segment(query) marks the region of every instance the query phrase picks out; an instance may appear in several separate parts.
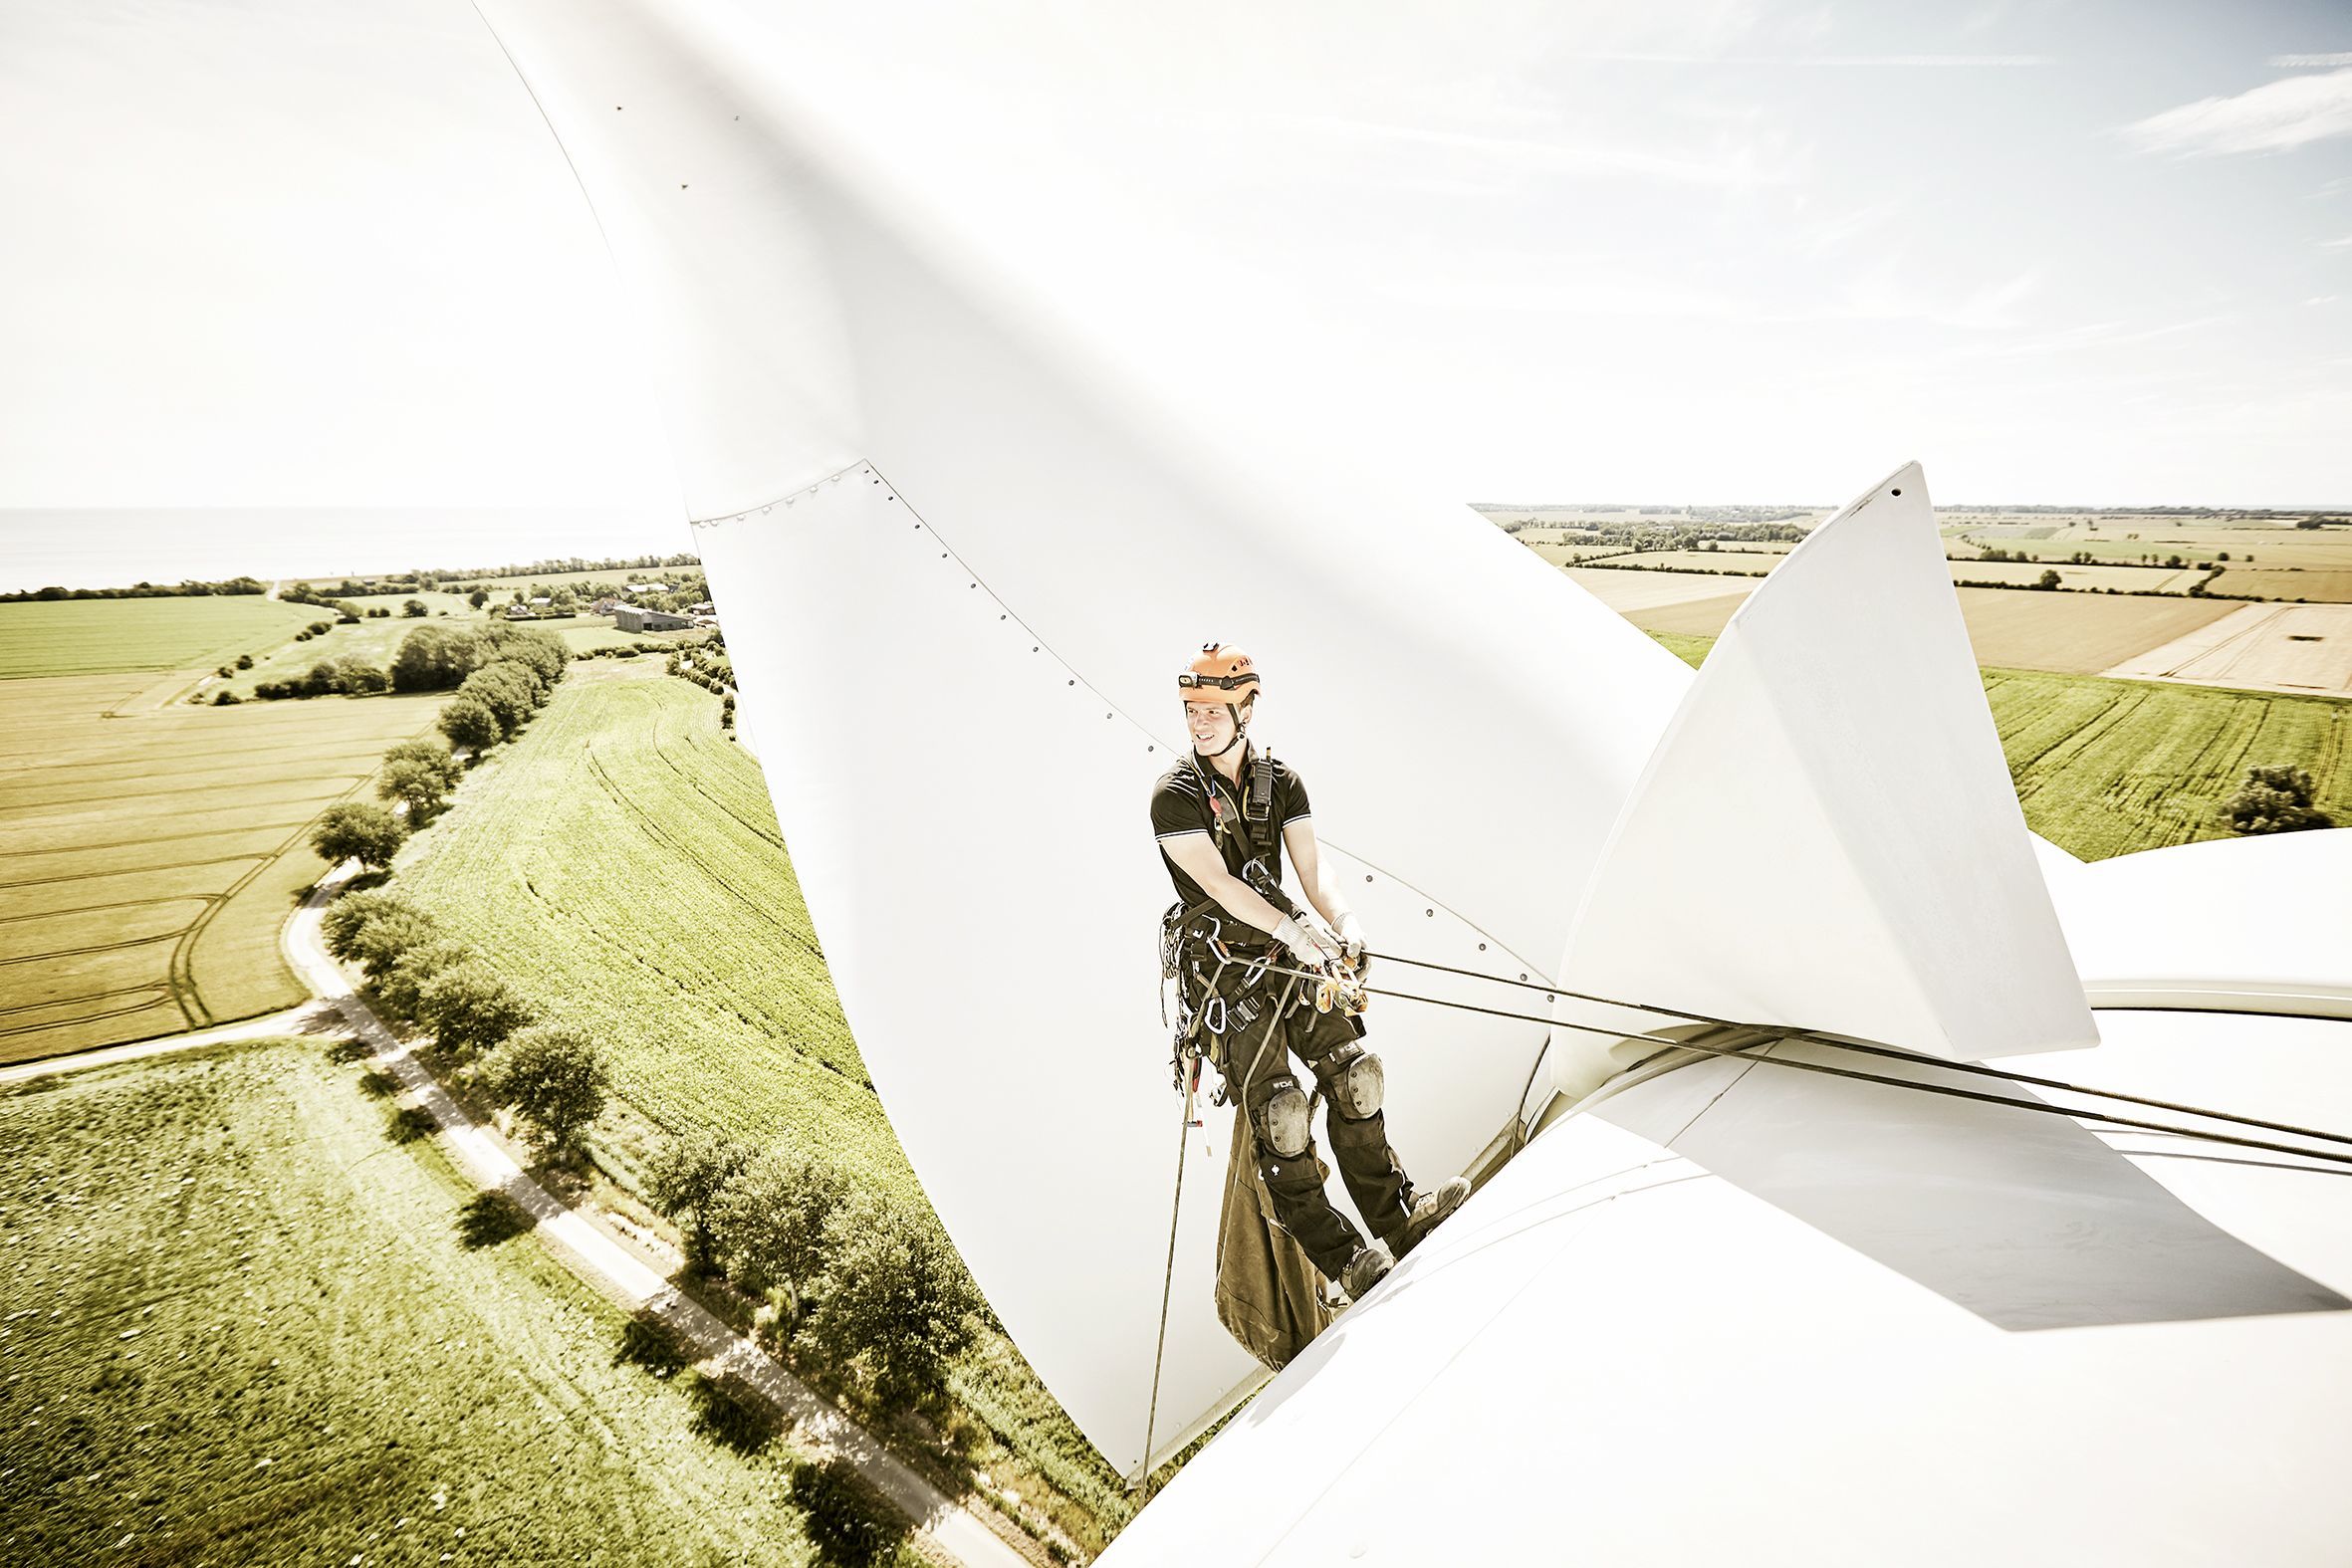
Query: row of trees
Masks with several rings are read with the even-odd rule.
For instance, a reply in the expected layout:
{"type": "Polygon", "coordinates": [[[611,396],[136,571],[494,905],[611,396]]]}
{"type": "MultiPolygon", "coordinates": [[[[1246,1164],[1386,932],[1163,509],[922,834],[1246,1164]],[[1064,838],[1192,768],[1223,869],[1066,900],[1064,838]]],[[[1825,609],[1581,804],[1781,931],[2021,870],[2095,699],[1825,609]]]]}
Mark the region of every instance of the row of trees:
{"type": "Polygon", "coordinates": [[[67,588],[57,585],[0,593],[0,602],[17,602],[185,596],[256,595],[267,592],[267,584],[250,576],[240,576],[216,581],[185,580],[175,585],[159,585],[143,580],[129,587],[94,588],[67,588]]]}
{"type": "Polygon", "coordinates": [[[395,654],[390,671],[393,689],[402,693],[452,689],[482,667],[501,660],[517,661],[534,668],[548,685],[558,681],[568,657],[563,642],[549,633],[495,621],[480,625],[447,626],[427,624],[409,630],[395,654]]]}
{"type": "Polygon", "coordinates": [[[349,801],[328,807],[311,833],[313,848],[332,865],[354,858],[372,872],[387,870],[408,833],[426,823],[445,806],[463,776],[463,766],[446,740],[434,736],[400,742],[387,751],[377,777],[376,794],[387,806],[349,801]]]}
{"type": "Polygon", "coordinates": [[[716,638],[701,651],[672,651],[665,665],[667,674],[685,679],[721,697],[721,730],[731,733],[735,728],[736,697],[733,687],[731,658],[722,651],[723,645],[716,638]]]}
{"type": "Polygon", "coordinates": [[[361,966],[378,1009],[422,1029],[500,1103],[514,1109],[544,1153],[564,1157],[579,1150],[581,1136],[604,1108],[609,1076],[591,1038],[578,1028],[537,1020],[538,1009],[485,965],[471,949],[444,933],[431,916],[385,889],[349,893],[329,907],[323,922],[326,947],[340,960],[361,966]]]}
{"type": "MultiPolygon", "coordinates": [[[[389,677],[384,668],[356,655],[348,655],[317,661],[306,674],[286,680],[257,683],[253,691],[256,698],[264,700],[298,699],[329,695],[372,695],[389,690],[389,677]]],[[[224,691],[216,695],[216,703],[236,701],[233,693],[224,691]]]]}
{"type": "Polygon", "coordinates": [[[689,1269],[721,1277],[765,1301],[756,1326],[777,1350],[815,1356],[876,1405],[932,1409],[945,1397],[948,1366],[972,1341],[981,1300],[964,1266],[935,1221],[872,1191],[858,1190],[822,1155],[786,1139],[761,1148],[699,1129],[665,1143],[647,1169],[646,1195],[656,1209],[679,1226],[689,1269]]]}
{"type": "Polygon", "coordinates": [[[1738,543],[1777,542],[1792,543],[1805,539],[1814,519],[1811,513],[1790,513],[1795,521],[1714,522],[1684,524],[1624,523],[1585,520],[1561,521],[1529,517],[1503,524],[1505,531],[1515,535],[1527,529],[1560,529],[1580,536],[1573,543],[1608,544],[1639,552],[1703,549],[1710,540],[1738,543]]]}
{"type": "Polygon", "coordinates": [[[350,596],[401,591],[428,591],[444,585],[472,581],[481,586],[480,579],[529,577],[536,574],[569,575],[591,571],[639,572],[666,567],[700,566],[699,557],[689,553],[664,556],[647,555],[631,558],[542,560],[527,563],[460,569],[419,568],[362,579],[345,578],[334,591],[350,596]]]}
{"type": "MultiPolygon", "coordinates": [[[[313,847],[332,865],[353,857],[371,871],[387,870],[407,833],[425,824],[446,805],[464,771],[455,749],[461,748],[478,757],[490,747],[516,736],[548,699],[570,663],[561,642],[544,634],[493,626],[484,633],[455,633],[466,645],[465,657],[482,659],[467,672],[435,721],[441,736],[400,742],[387,751],[377,779],[377,796],[398,810],[360,802],[341,802],[323,812],[312,836],[313,847]]],[[[424,627],[410,633],[399,653],[404,659],[421,637],[433,644],[433,657],[444,654],[442,628],[424,627]]],[[[345,673],[322,663],[305,679],[340,678],[345,673]]]]}
{"type": "MultiPolygon", "coordinates": [[[[480,659],[458,681],[455,694],[443,707],[436,723],[451,744],[479,753],[502,740],[514,738],[550,696],[571,662],[562,641],[548,634],[494,623],[463,637],[457,657],[480,659]]],[[[420,628],[404,641],[400,654],[405,659],[411,645],[430,628],[420,628]]],[[[395,685],[400,681],[401,663],[396,658],[393,673],[395,685]]],[[[433,657],[448,659],[451,650],[443,646],[433,657]]]]}

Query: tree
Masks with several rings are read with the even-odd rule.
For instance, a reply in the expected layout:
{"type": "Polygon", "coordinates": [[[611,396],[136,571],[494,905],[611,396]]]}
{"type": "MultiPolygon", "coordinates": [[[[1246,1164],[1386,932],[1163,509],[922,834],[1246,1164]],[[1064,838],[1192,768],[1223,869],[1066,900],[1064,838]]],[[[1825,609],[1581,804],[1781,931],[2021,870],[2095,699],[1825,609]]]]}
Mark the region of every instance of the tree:
{"type": "Polygon", "coordinates": [[[468,595],[468,603],[473,609],[480,610],[488,603],[489,597],[487,590],[480,586],[475,586],[468,595]]]}
{"type": "Polygon", "coordinates": [[[427,606],[419,599],[411,597],[405,600],[401,607],[402,616],[410,618],[422,618],[428,614],[427,606]]]}
{"type": "MultiPolygon", "coordinates": [[[[432,797],[426,809],[436,809],[463,779],[464,769],[444,739],[437,737],[422,737],[396,744],[384,753],[384,776],[388,780],[395,769],[406,770],[417,792],[429,792],[432,797]]],[[[407,790],[396,791],[379,783],[377,793],[382,798],[412,798],[407,790]]]]}
{"type": "Polygon", "coordinates": [[[350,959],[359,964],[372,983],[386,977],[408,952],[441,940],[441,932],[428,914],[411,909],[404,909],[371,918],[359,929],[350,944],[350,959]]]}
{"type": "Polygon", "coordinates": [[[2249,766],[2242,787],[2223,806],[2223,812],[2235,832],[2247,835],[2330,827],[2331,819],[2313,806],[2315,784],[2307,770],[2290,766],[2249,766]]]}
{"type": "Polygon", "coordinates": [[[486,1080],[499,1100],[511,1104],[536,1131],[543,1147],[554,1152],[575,1149],[580,1135],[602,1113],[609,1076],[588,1034],[563,1024],[542,1024],[522,1030],[500,1046],[487,1065],[486,1080]]]}
{"type": "Polygon", "coordinates": [[[379,870],[388,867],[406,832],[401,821],[387,809],[362,802],[342,802],[328,808],[313,831],[311,842],[318,853],[333,866],[353,857],[366,867],[379,870]]]}
{"type": "Polygon", "coordinates": [[[837,1369],[860,1376],[879,1404],[920,1408],[934,1404],[944,1395],[947,1366],[970,1343],[980,1299],[956,1253],[936,1227],[876,1195],[858,1194],[833,1211],[824,1237],[826,1263],[802,1338],[837,1369]]]}
{"type": "Polygon", "coordinates": [[[405,805],[410,824],[421,824],[446,803],[448,785],[441,773],[429,764],[413,760],[386,761],[379,777],[376,791],[379,798],[405,805]]]}
{"type": "Polygon", "coordinates": [[[493,621],[473,633],[482,650],[480,663],[495,659],[514,659],[529,667],[539,678],[544,687],[551,690],[561,681],[570,662],[568,646],[558,637],[545,631],[493,621]]]}
{"type": "Polygon", "coordinates": [[[493,1047],[533,1020],[532,1009],[513,990],[476,960],[468,960],[440,972],[418,989],[415,1015],[443,1047],[465,1056],[493,1047]]]}
{"type": "Polygon", "coordinates": [[[423,987],[437,976],[468,961],[473,955],[463,944],[440,936],[429,925],[424,929],[401,928],[400,935],[405,939],[396,951],[388,953],[388,961],[371,968],[376,995],[390,1010],[402,1017],[415,1018],[423,987]]]}
{"type": "Polygon", "coordinates": [[[679,1224],[689,1267],[702,1273],[714,1269],[719,1262],[708,1222],[719,1192],[754,1158],[754,1148],[704,1129],[694,1129],[663,1144],[648,1164],[645,1195],[657,1212],[679,1224]]]}
{"type": "Polygon", "coordinates": [[[236,668],[240,670],[247,670],[252,668],[254,663],[253,656],[249,653],[239,655],[235,661],[236,668]]]}
{"type": "Polygon", "coordinates": [[[731,1281],[756,1294],[783,1286],[796,1300],[823,1269],[828,1225],[846,1193],[845,1179],[826,1162],[789,1143],[780,1143],[753,1158],[723,1183],[704,1216],[714,1253],[725,1263],[731,1281]]]}
{"type": "Polygon", "coordinates": [[[420,919],[426,918],[405,901],[385,889],[345,893],[328,906],[322,917],[323,940],[328,952],[339,960],[352,961],[357,957],[354,945],[363,929],[375,919],[392,914],[413,915],[420,919]]]}
{"type": "Polygon", "coordinates": [[[479,754],[501,739],[503,732],[498,716],[476,696],[459,696],[449,701],[438,716],[437,726],[453,747],[462,747],[479,754]]]}
{"type": "Polygon", "coordinates": [[[516,660],[500,659],[477,668],[458,689],[458,699],[472,698],[487,707],[496,718],[505,737],[512,737],[527,723],[543,699],[545,687],[530,667],[516,660]]]}
{"type": "Polygon", "coordinates": [[[2045,569],[2034,584],[2037,589],[2048,590],[2053,590],[2059,587],[2061,581],[2060,574],[2054,569],[2045,569]]]}
{"type": "Polygon", "coordinates": [[[394,656],[390,672],[393,689],[403,692],[441,690],[456,686],[487,657],[486,646],[477,633],[427,623],[408,631],[394,656]]]}

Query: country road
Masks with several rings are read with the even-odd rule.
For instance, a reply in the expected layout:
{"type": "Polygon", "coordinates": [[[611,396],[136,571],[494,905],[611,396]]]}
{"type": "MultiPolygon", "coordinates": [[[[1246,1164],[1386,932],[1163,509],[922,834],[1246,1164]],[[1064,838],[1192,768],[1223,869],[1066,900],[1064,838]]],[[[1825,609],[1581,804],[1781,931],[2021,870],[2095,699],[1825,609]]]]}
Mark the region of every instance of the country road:
{"type": "Polygon", "coordinates": [[[329,1032],[354,1035],[372,1048],[370,1063],[399,1082],[404,1097],[431,1116],[454,1164],[483,1191],[500,1193],[533,1218],[535,1232],[576,1275],[626,1310],[653,1317],[693,1348],[705,1376],[723,1376],[755,1393],[790,1425],[800,1445],[841,1455],[910,1518],[933,1551],[970,1568],[1033,1568],[1050,1560],[1033,1542],[1026,1553],[976,1512],[960,1504],[743,1336],[669,1282],[659,1260],[563,1205],[528,1175],[496,1133],[473,1121],[356,994],[350,978],[324,947],[322,917],[327,904],[353,872],[350,862],[324,877],[283,928],[282,945],[289,963],[316,999],[301,1007],[233,1025],[0,1068],[0,1086],[67,1071],[139,1060],[236,1040],[329,1032]]]}

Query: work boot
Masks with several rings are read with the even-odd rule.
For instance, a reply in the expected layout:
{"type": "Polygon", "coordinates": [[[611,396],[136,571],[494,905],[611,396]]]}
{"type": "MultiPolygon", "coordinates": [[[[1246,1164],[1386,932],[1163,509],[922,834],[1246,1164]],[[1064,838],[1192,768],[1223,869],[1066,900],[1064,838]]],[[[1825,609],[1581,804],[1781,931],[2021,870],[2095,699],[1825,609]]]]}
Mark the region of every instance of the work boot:
{"type": "Polygon", "coordinates": [[[1358,1249],[1342,1269],[1338,1282],[1351,1301],[1359,1300],[1394,1267],[1394,1259],[1387,1248],[1379,1242],[1372,1242],[1358,1249]]]}
{"type": "Polygon", "coordinates": [[[1416,1195],[1409,1213],[1399,1255],[1407,1254],[1430,1232],[1459,1209],[1471,1193],[1471,1185],[1467,1178],[1456,1177],[1427,1192],[1416,1195]]]}

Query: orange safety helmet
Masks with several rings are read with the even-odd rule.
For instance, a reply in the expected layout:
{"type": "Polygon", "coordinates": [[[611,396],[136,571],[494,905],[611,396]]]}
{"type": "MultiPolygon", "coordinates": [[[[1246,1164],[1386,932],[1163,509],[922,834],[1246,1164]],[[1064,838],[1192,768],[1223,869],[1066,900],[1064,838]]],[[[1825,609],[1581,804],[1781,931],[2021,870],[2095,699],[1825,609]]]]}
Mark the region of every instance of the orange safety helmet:
{"type": "Polygon", "coordinates": [[[1249,654],[1231,645],[1211,642],[1205,645],[1176,678],[1180,693],[1185,702],[1222,701],[1230,706],[1254,699],[1261,683],[1249,654]]]}
{"type": "Polygon", "coordinates": [[[1247,740],[1247,706],[1254,703],[1262,682],[1249,655],[1234,646],[1214,642],[1203,645],[1201,650],[1177,676],[1178,691],[1185,702],[1223,702],[1235,724],[1235,736],[1214,755],[1219,756],[1247,740]]]}

